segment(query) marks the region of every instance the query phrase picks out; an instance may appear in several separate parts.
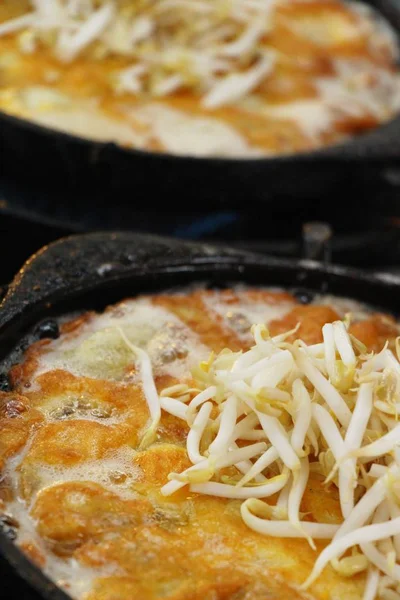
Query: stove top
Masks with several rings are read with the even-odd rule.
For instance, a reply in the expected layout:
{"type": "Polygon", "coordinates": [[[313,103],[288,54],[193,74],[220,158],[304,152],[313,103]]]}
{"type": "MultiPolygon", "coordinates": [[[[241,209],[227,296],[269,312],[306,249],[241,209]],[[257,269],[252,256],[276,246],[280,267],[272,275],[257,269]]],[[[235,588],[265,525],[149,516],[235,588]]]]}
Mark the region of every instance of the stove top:
{"type": "Polygon", "coordinates": [[[9,281],[28,257],[44,245],[63,236],[74,233],[104,229],[127,229],[194,240],[204,240],[282,257],[298,257],[304,255],[302,247],[302,224],[312,221],[328,222],[332,229],[331,250],[333,262],[370,269],[396,271],[400,263],[400,203],[394,195],[386,197],[383,193],[379,195],[379,202],[368,203],[362,198],[346,205],[342,199],[326,197],[323,202],[304,202],[296,204],[278,201],[258,206],[250,203],[246,209],[184,210],[169,209],[167,198],[161,202],[148,198],[146,203],[136,198],[125,204],[123,215],[118,207],[112,211],[109,204],[105,209],[103,199],[99,198],[95,210],[85,209],[84,190],[72,197],[61,192],[56,194],[48,189],[28,188],[21,183],[0,177],[0,250],[5,258],[0,264],[0,283],[9,281]],[[151,204],[152,210],[146,209],[151,204]]]}
{"type": "MultiPolygon", "coordinates": [[[[286,216],[269,217],[258,213],[227,211],[218,211],[205,214],[194,213],[168,214],[161,211],[151,215],[144,213],[138,213],[136,230],[167,235],[196,240],[208,240],[215,244],[227,244],[235,247],[283,257],[299,257],[304,255],[302,232],[302,225],[306,220],[293,220],[286,216]]],[[[376,270],[400,271],[400,220],[396,218],[379,219],[375,217],[352,230],[346,229],[337,222],[330,222],[333,233],[331,243],[332,262],[376,270]]],[[[10,211],[5,203],[0,204],[0,249],[3,260],[0,264],[0,282],[8,282],[27,258],[42,246],[63,236],[84,231],[86,228],[71,228],[68,224],[45,222],[33,216],[10,211]]]]}

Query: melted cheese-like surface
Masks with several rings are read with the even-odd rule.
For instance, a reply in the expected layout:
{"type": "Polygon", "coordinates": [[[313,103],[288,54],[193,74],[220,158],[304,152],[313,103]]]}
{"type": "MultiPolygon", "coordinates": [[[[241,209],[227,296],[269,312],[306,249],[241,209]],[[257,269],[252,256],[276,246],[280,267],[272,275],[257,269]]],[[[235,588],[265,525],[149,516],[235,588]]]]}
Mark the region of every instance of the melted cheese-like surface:
{"type": "MultiPolygon", "coordinates": [[[[39,341],[27,350],[22,363],[11,368],[12,392],[0,394],[0,468],[1,472],[0,511],[12,517],[17,533],[16,544],[61,587],[78,600],[169,600],[208,599],[231,600],[362,599],[363,575],[344,579],[330,567],[305,595],[298,588],[306,578],[317,556],[304,539],[268,538],[247,529],[240,516],[240,501],[189,493],[185,488],[167,499],[159,493],[170,472],[179,472],[191,465],[186,452],[187,426],[183,421],[163,412],[154,443],[142,450],[139,443],[150,419],[134,355],[121,342],[120,327],[131,342],[145,350],[151,359],[158,392],[172,384],[191,381],[190,369],[208,356],[211,350],[248,348],[252,341],[248,331],[253,322],[265,322],[273,336],[300,323],[297,335],[308,343],[321,342],[321,326],[351,310],[360,309],[351,330],[371,349],[380,350],[387,338],[393,345],[398,329],[393,319],[333,298],[318,298],[312,305],[300,305],[290,294],[276,290],[238,288],[224,291],[192,290],[125,300],[100,314],[88,313],[63,324],[60,339],[39,341]]],[[[317,476],[311,477],[300,509],[313,520],[328,523],[340,523],[339,498],[335,487],[324,487],[317,476]]]]}

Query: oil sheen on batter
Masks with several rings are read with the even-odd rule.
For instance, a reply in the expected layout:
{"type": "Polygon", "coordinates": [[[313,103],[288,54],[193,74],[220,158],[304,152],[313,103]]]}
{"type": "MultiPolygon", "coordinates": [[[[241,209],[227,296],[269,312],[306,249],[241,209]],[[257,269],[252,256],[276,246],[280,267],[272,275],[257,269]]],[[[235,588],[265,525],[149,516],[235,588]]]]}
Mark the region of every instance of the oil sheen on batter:
{"type": "Polygon", "coordinates": [[[400,85],[397,65],[398,44],[394,33],[388,24],[364,4],[336,0],[53,0],[0,0],[0,110],[57,129],[95,140],[116,141],[124,146],[183,155],[242,157],[270,156],[310,150],[342,141],[371,129],[393,117],[400,108],[400,85]]]}
{"type": "MultiPolygon", "coordinates": [[[[247,349],[251,343],[250,324],[266,323],[274,335],[301,323],[296,335],[308,343],[321,341],[321,327],[351,310],[355,318],[350,330],[371,350],[379,350],[388,338],[392,345],[398,330],[394,319],[345,302],[324,297],[312,305],[300,305],[290,293],[246,288],[221,291],[198,290],[130,299],[111,307],[102,314],[89,313],[64,323],[58,340],[42,340],[29,347],[22,363],[11,368],[12,392],[0,394],[0,506],[4,527],[28,556],[74,598],[89,600],[190,600],[293,600],[299,598],[361,600],[365,575],[345,578],[329,567],[305,595],[298,587],[310,573],[317,555],[304,539],[284,539],[264,537],[246,527],[240,516],[240,501],[201,495],[183,490],[167,498],[159,492],[171,471],[180,472],[191,465],[186,452],[187,427],[180,419],[163,412],[154,443],[142,450],[139,442],[149,422],[149,413],[135,360],[118,333],[119,326],[130,341],[145,350],[151,359],[158,391],[177,382],[191,382],[190,369],[209,356],[210,351],[247,349]]],[[[337,524],[341,519],[336,487],[323,487],[319,476],[311,476],[300,509],[315,521],[337,524]]],[[[324,543],[316,542],[319,552],[324,543]]]]}

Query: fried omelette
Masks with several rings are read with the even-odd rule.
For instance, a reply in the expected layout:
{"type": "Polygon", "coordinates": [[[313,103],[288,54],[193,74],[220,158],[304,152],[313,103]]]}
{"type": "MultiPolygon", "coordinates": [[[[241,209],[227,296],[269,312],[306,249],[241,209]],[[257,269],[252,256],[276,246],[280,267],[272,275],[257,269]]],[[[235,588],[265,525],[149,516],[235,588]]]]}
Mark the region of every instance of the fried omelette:
{"type": "MultiPolygon", "coordinates": [[[[304,539],[267,538],[247,528],[240,516],[241,501],[192,493],[186,487],[168,498],[159,493],[170,472],[180,472],[191,465],[186,451],[187,423],[163,411],[154,441],[145,449],[139,444],[150,418],[138,366],[118,334],[118,327],[150,356],[158,391],[177,383],[191,383],[191,370],[212,351],[248,349],[251,345],[250,324],[267,323],[272,336],[298,325],[295,335],[310,344],[321,342],[321,326],[341,318],[350,309],[355,318],[350,328],[370,350],[379,351],[387,340],[393,345],[399,328],[391,316],[370,312],[363,307],[326,297],[304,306],[287,292],[237,288],[223,291],[193,290],[129,299],[107,309],[103,314],[87,313],[63,323],[58,340],[42,339],[28,348],[21,363],[10,369],[13,392],[1,393],[0,467],[1,471],[0,506],[21,550],[74,598],[89,600],[126,600],[139,597],[144,600],[229,600],[361,599],[365,574],[346,579],[329,566],[306,593],[298,587],[306,579],[318,555],[304,539]]],[[[313,521],[335,524],[342,522],[336,486],[323,486],[321,477],[311,475],[300,508],[313,521]]],[[[318,552],[324,547],[324,542],[317,542],[318,552]]]]}
{"type": "Polygon", "coordinates": [[[50,3],[42,0],[0,0],[0,110],[35,122],[41,125],[97,140],[118,142],[124,146],[182,155],[241,157],[278,155],[310,150],[342,141],[371,129],[393,117],[399,110],[400,86],[397,66],[398,46],[395,34],[388,23],[364,4],[343,2],[339,0],[229,0],[139,0],[54,0],[50,3]]]}

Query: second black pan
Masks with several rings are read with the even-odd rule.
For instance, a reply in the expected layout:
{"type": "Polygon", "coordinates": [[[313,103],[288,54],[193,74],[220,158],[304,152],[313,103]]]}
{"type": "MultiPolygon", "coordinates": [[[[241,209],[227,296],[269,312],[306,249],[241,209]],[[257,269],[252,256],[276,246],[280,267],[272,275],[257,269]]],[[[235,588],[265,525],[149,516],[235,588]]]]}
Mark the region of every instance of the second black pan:
{"type": "MultiPolygon", "coordinates": [[[[31,183],[45,183],[55,194],[61,189],[70,193],[68,201],[73,202],[73,193],[77,194],[90,211],[100,202],[107,204],[111,214],[119,205],[130,206],[134,210],[148,202],[174,210],[184,204],[196,209],[216,206],[245,207],[254,204],[282,203],[283,198],[288,206],[299,201],[319,202],[346,194],[348,202],[371,202],[380,187],[397,187],[400,179],[400,117],[347,143],[310,153],[301,153],[283,157],[252,159],[218,159],[182,157],[125,149],[114,144],[93,142],[38,126],[2,113],[0,117],[0,177],[9,177],[31,183]]],[[[400,4],[395,0],[370,0],[370,4],[389,21],[396,32],[400,33],[400,4]]]]}

